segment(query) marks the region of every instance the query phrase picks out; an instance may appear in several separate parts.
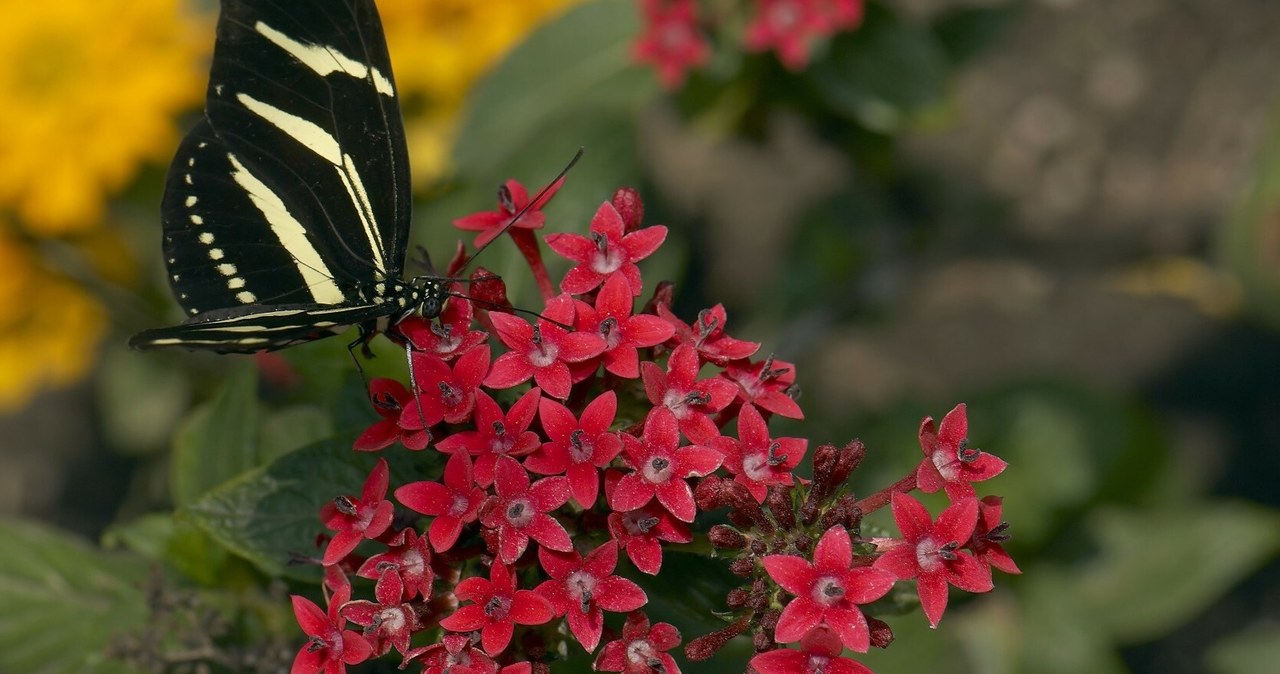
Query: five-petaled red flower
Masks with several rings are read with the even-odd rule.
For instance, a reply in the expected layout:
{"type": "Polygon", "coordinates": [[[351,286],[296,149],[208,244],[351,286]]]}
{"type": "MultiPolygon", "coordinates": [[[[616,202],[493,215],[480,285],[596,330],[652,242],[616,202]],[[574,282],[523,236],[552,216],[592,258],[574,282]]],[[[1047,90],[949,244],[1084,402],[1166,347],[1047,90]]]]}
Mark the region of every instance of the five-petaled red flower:
{"type": "Polygon", "coordinates": [[[400,669],[405,669],[410,661],[417,661],[424,666],[422,674],[530,674],[533,666],[526,661],[501,667],[480,649],[468,635],[447,633],[441,637],[439,642],[413,649],[400,665],[400,669]]]}
{"type": "Polygon", "coordinates": [[[403,602],[403,585],[400,577],[394,570],[388,569],[378,580],[375,586],[375,602],[364,600],[348,601],[340,607],[341,616],[365,628],[363,636],[369,641],[374,656],[385,654],[392,646],[403,655],[408,651],[411,636],[419,627],[416,613],[412,606],[403,602]]]}
{"type": "Polygon", "coordinates": [[[723,453],[725,470],[734,475],[734,480],[745,486],[757,502],[763,502],[770,485],[793,485],[793,472],[807,449],[807,440],[798,438],[771,438],[765,421],[753,405],[744,405],[738,415],[738,441],[725,435],[714,438],[705,444],[723,453]]]}
{"type": "Polygon", "coordinates": [[[369,383],[369,396],[375,410],[382,418],[366,429],[355,441],[354,448],[359,451],[375,451],[387,447],[403,438],[407,447],[411,446],[421,449],[429,443],[429,436],[421,429],[402,429],[398,423],[404,408],[412,403],[413,397],[404,385],[395,380],[384,378],[374,378],[369,383]]]}
{"type": "Polygon", "coordinates": [[[480,631],[483,650],[493,657],[502,652],[510,642],[515,624],[538,625],[550,621],[554,614],[551,604],[542,596],[531,590],[517,590],[515,578],[508,566],[496,561],[491,565],[490,578],[475,576],[464,579],[456,586],[454,593],[460,601],[470,601],[474,603],[461,607],[441,621],[441,627],[456,632],[480,631]]]}
{"type": "Polygon", "coordinates": [[[564,182],[562,178],[546,189],[536,202],[531,205],[528,191],[518,180],[510,179],[499,189],[499,204],[497,210],[476,213],[454,220],[454,226],[462,230],[480,232],[472,245],[479,249],[500,234],[514,216],[524,210],[523,215],[512,225],[512,229],[534,230],[542,228],[545,223],[545,215],[541,210],[558,191],[564,182]]]}
{"type": "Polygon", "coordinates": [[[535,473],[546,475],[566,475],[574,501],[584,508],[592,508],[598,495],[601,472],[621,450],[622,442],[618,435],[609,430],[617,412],[617,399],[614,391],[607,391],[588,404],[583,411],[581,420],[577,420],[569,409],[558,402],[545,398],[540,401],[539,414],[543,428],[550,440],[524,460],[525,468],[535,473]]]}
{"type": "Polygon", "coordinates": [[[568,364],[585,361],[601,354],[606,348],[605,342],[598,334],[587,332],[569,332],[561,325],[572,325],[574,318],[574,303],[566,294],[547,301],[546,309],[536,326],[509,314],[491,313],[490,317],[500,338],[510,350],[497,358],[484,382],[486,386],[497,389],[506,389],[526,381],[531,377],[544,392],[557,399],[567,399],[574,381],[568,364]]]}
{"type": "Polygon", "coordinates": [[[737,392],[737,387],[729,381],[719,376],[698,380],[700,365],[697,351],[689,345],[681,344],[671,352],[665,372],[657,363],[647,361],[641,364],[643,380],[647,397],[652,404],[670,411],[678,421],[680,431],[694,443],[704,443],[719,435],[719,431],[711,415],[723,409],[733,401],[737,392]]]}
{"type": "Polygon", "coordinates": [[[412,510],[435,517],[428,529],[428,536],[432,547],[438,552],[446,551],[455,544],[464,524],[475,521],[484,500],[484,492],[475,485],[472,477],[470,457],[465,453],[455,453],[448,458],[443,474],[443,484],[429,481],[420,481],[406,484],[396,489],[395,496],[398,501],[412,510]]]}
{"type": "Polygon", "coordinates": [[[793,419],[803,419],[803,412],[793,396],[795,381],[795,366],[791,363],[775,359],[771,356],[759,363],[753,363],[746,361],[731,363],[726,366],[724,377],[736,383],[739,387],[738,398],[743,404],[753,404],[769,412],[793,419]]]}
{"type": "Polygon", "coordinates": [[[687,70],[704,64],[709,58],[710,50],[698,26],[697,8],[694,0],[643,0],[644,25],[643,32],[633,45],[632,54],[635,61],[652,63],[657,69],[660,81],[668,89],[677,88],[684,82],[687,70]]]}
{"type": "Polygon", "coordinates": [[[497,458],[494,485],[496,494],[487,499],[481,511],[481,521],[484,526],[497,531],[499,546],[498,554],[503,563],[512,564],[523,554],[531,537],[542,546],[559,551],[572,550],[572,541],[562,525],[548,513],[568,501],[570,493],[566,478],[559,476],[544,478],[531,485],[528,473],[515,459],[506,456],[497,458]]]}
{"type": "Polygon", "coordinates": [[[927,417],[922,421],[919,432],[919,441],[925,457],[917,469],[917,484],[924,493],[933,493],[943,488],[952,502],[977,495],[971,483],[987,480],[1001,473],[1008,466],[1004,460],[968,445],[966,404],[960,403],[944,416],[940,427],[936,432],[932,417],[927,417]]]}
{"type": "Polygon", "coordinates": [[[843,650],[841,639],[831,630],[824,627],[819,627],[805,634],[800,640],[800,650],[781,648],[761,653],[753,657],[748,666],[759,674],[873,674],[872,670],[862,664],[851,659],[841,657],[843,650]]]}
{"type": "Polygon", "coordinates": [[[612,512],[608,517],[608,527],[611,535],[621,548],[627,552],[628,557],[638,570],[650,575],[657,575],[662,565],[662,542],[686,543],[692,541],[692,534],[687,524],[677,519],[658,503],[652,502],[642,508],[625,512],[612,512]]]}
{"type": "Polygon", "coordinates": [[[474,408],[477,391],[489,368],[490,350],[486,343],[470,349],[459,357],[452,367],[441,357],[427,353],[411,352],[410,357],[412,361],[419,403],[405,405],[399,425],[408,429],[418,429],[427,428],[443,421],[450,423],[461,423],[470,418],[474,408]]]}
{"type": "Polygon", "coordinates": [[[591,552],[584,558],[575,551],[555,552],[542,548],[538,553],[540,565],[552,577],[538,586],[537,591],[549,600],[557,616],[566,615],[571,633],[589,653],[598,645],[603,629],[603,611],[622,612],[636,610],[648,602],[647,596],[638,584],[613,574],[618,560],[618,549],[615,542],[609,541],[591,552]]]}
{"type": "Polygon", "coordinates": [[[334,592],[330,599],[327,613],[323,611],[313,602],[298,595],[291,595],[293,609],[297,622],[309,639],[297,654],[292,665],[291,674],[314,674],[323,671],[327,674],[344,674],[347,665],[360,663],[369,658],[372,652],[369,644],[360,634],[352,630],[345,630],[346,619],[340,615],[339,608],[349,600],[349,586],[334,592]]]}
{"type": "Polygon", "coordinates": [[[605,202],[598,209],[590,224],[590,237],[569,233],[557,233],[546,236],[545,241],[552,250],[577,263],[564,277],[560,285],[562,291],[573,294],[582,294],[595,289],[611,274],[621,274],[627,279],[632,297],[640,295],[644,287],[636,262],[651,255],[665,240],[667,229],[660,225],[639,229],[626,234],[624,220],[611,203],[605,202]]]}
{"type": "Polygon", "coordinates": [[[529,454],[540,446],[540,440],[537,434],[528,430],[537,412],[541,393],[539,389],[533,388],[512,405],[505,415],[499,405],[483,391],[478,395],[475,413],[475,430],[457,432],[441,440],[436,448],[446,453],[467,452],[477,457],[474,466],[474,479],[479,486],[486,488],[493,482],[495,462],[499,456],[521,457],[529,454]]]}
{"type": "Polygon", "coordinates": [[[669,340],[674,333],[674,328],[669,322],[650,314],[632,315],[634,300],[628,288],[627,282],[621,275],[612,275],[597,295],[594,307],[584,302],[577,301],[577,318],[575,326],[578,331],[598,333],[604,340],[607,348],[602,354],[604,366],[607,371],[620,377],[632,379],[640,377],[638,349],[655,346],[669,340]]]}
{"type": "Polygon", "coordinates": [[[630,511],[642,507],[655,498],[677,518],[686,522],[693,521],[696,510],[691,488],[687,481],[690,477],[706,475],[720,466],[723,456],[712,448],[697,446],[679,446],[679,432],[674,415],[666,407],[655,407],[649,412],[641,439],[623,433],[624,457],[634,471],[624,474],[609,496],[609,507],[619,511],[630,511]]]}
{"type": "Polygon", "coordinates": [[[775,639],[781,643],[795,642],[817,626],[825,625],[836,632],[845,647],[858,652],[866,652],[871,644],[869,628],[865,617],[857,605],[871,602],[885,595],[893,586],[895,579],[891,573],[872,567],[852,567],[853,560],[852,543],[848,532],[841,526],[834,526],[825,533],[814,548],[812,562],[801,557],[789,555],[769,555],[762,558],[762,564],[773,580],[796,597],[786,604],[777,624],[775,639]]]}
{"type": "Polygon", "coordinates": [[[443,310],[436,320],[427,320],[415,315],[410,316],[396,326],[397,330],[411,343],[414,351],[436,355],[448,361],[487,341],[488,335],[484,331],[471,329],[474,321],[474,306],[472,302],[461,299],[455,299],[446,303],[443,310]]]}
{"type": "Polygon", "coordinates": [[[592,668],[599,671],[620,672],[624,674],[680,674],[680,670],[672,656],[665,652],[679,645],[681,637],[677,629],[669,623],[658,623],[651,626],[645,613],[636,611],[629,614],[623,626],[620,638],[605,644],[592,668]]]}
{"type": "MultiPolygon", "coordinates": [[[[387,551],[370,556],[358,569],[356,575],[365,578],[379,580],[386,572],[392,572],[398,575],[401,581],[404,593],[403,600],[407,601],[419,595],[425,598],[430,598],[435,574],[430,564],[431,555],[427,536],[418,536],[414,528],[401,529],[387,544],[387,551]]],[[[398,498],[399,488],[396,492],[398,498]]]]}
{"type": "Polygon", "coordinates": [[[338,496],[322,508],[321,517],[326,527],[337,532],[330,541],[323,556],[323,565],[329,566],[340,562],[350,554],[364,538],[377,538],[390,526],[394,512],[393,503],[384,500],[389,481],[389,468],[385,459],[380,459],[367,478],[360,497],[338,496]]]}
{"type": "Polygon", "coordinates": [[[703,360],[723,366],[733,361],[749,358],[760,348],[760,344],[731,337],[724,332],[724,326],[727,320],[727,313],[721,303],[701,311],[693,325],[685,324],[664,304],[657,304],[658,315],[672,324],[675,329],[674,340],[679,344],[689,344],[695,347],[703,360]]]}
{"type": "Polygon", "coordinates": [[[746,28],[745,44],[750,50],[759,51],[773,49],[784,66],[793,71],[801,70],[807,63],[809,55],[809,42],[827,29],[827,23],[818,11],[817,0],[758,0],[757,14],[746,28]]]}
{"type": "Polygon", "coordinates": [[[904,539],[892,541],[890,546],[874,564],[874,568],[888,571],[901,580],[915,578],[922,608],[931,626],[936,627],[947,605],[949,584],[964,590],[977,593],[989,591],[993,588],[990,571],[960,547],[967,544],[975,531],[978,515],[978,502],[976,498],[967,498],[953,503],[934,521],[925,507],[918,500],[896,491],[892,497],[893,517],[904,539]]]}

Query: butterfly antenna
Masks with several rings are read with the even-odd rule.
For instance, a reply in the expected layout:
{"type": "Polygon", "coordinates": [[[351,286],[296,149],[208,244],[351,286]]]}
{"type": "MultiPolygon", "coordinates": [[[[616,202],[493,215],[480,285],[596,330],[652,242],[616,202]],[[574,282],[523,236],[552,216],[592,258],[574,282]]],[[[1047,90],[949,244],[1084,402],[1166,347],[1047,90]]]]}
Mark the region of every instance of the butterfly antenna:
{"type": "Polygon", "coordinates": [[[496,241],[512,227],[529,211],[540,204],[543,197],[564,178],[584,154],[584,148],[579,148],[571,159],[557,175],[554,179],[547,184],[522,208],[491,238],[484,244],[477,248],[475,252],[467,259],[466,266],[468,266],[484,251],[496,241]]]}

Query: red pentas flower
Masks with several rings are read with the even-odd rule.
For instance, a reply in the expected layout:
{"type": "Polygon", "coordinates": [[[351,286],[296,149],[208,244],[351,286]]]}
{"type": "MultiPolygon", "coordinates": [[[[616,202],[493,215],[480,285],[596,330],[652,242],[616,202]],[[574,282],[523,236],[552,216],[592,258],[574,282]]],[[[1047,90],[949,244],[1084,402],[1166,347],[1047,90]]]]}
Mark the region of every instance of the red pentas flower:
{"type": "Polygon", "coordinates": [[[924,493],[933,493],[943,488],[952,502],[965,498],[977,496],[971,483],[987,480],[1001,473],[1008,466],[1004,460],[968,445],[966,405],[962,403],[953,408],[943,419],[940,428],[936,432],[932,417],[927,417],[922,421],[919,432],[919,441],[925,457],[917,469],[917,484],[924,493]]]}
{"type": "Polygon", "coordinates": [[[460,423],[469,419],[474,408],[476,394],[489,366],[489,345],[478,345],[459,357],[452,368],[441,358],[432,354],[415,352],[410,353],[418,396],[417,401],[403,405],[399,425],[407,433],[403,442],[409,449],[423,449],[432,437],[424,430],[442,421],[460,423]],[[420,431],[418,436],[408,436],[412,431],[420,431]]]}
{"type": "Polygon", "coordinates": [[[378,580],[375,587],[376,602],[365,600],[348,601],[340,607],[340,612],[343,617],[365,628],[363,636],[369,641],[374,657],[384,654],[393,647],[402,654],[407,653],[412,633],[419,628],[416,611],[409,605],[402,602],[404,588],[399,575],[393,570],[387,570],[378,580]]]}
{"type": "Polygon", "coordinates": [[[574,307],[572,299],[565,294],[548,301],[544,315],[535,326],[509,314],[491,313],[490,317],[500,338],[510,350],[496,360],[484,382],[486,386],[497,389],[509,388],[533,378],[537,385],[550,396],[560,399],[568,398],[573,381],[569,365],[595,357],[605,350],[606,344],[599,334],[567,331],[560,325],[571,325],[574,320],[574,307]]]}
{"type": "Polygon", "coordinates": [[[646,361],[640,366],[647,397],[652,404],[669,410],[678,421],[680,431],[694,443],[703,443],[719,435],[719,430],[710,417],[730,404],[736,396],[737,388],[726,379],[715,377],[698,380],[700,365],[697,352],[689,345],[681,344],[670,354],[665,373],[657,363],[646,361]]]}
{"type": "Polygon", "coordinates": [[[657,307],[658,315],[670,323],[675,329],[674,338],[678,344],[689,344],[695,347],[704,360],[723,366],[730,362],[747,358],[754,354],[760,347],[759,343],[745,341],[731,337],[724,332],[724,326],[727,320],[727,313],[721,304],[701,311],[693,325],[686,324],[671,312],[665,303],[659,303],[657,307]]]}
{"type": "Polygon", "coordinates": [[[637,510],[610,513],[607,520],[610,533],[619,546],[627,552],[628,557],[638,570],[650,575],[655,575],[660,571],[662,560],[662,542],[686,543],[692,541],[692,534],[688,526],[674,517],[659,504],[651,503],[637,510]]]}
{"type": "Polygon", "coordinates": [[[398,501],[412,510],[436,517],[428,528],[428,536],[432,547],[438,552],[449,550],[457,540],[463,525],[476,520],[485,496],[483,491],[476,486],[472,477],[470,457],[464,453],[456,453],[451,455],[446,463],[443,475],[443,484],[429,481],[422,481],[406,484],[396,489],[395,496],[398,501]]]}
{"type": "Polygon", "coordinates": [[[681,638],[679,631],[669,623],[657,623],[651,627],[648,618],[644,613],[637,611],[629,614],[623,626],[620,638],[605,644],[592,667],[598,671],[621,672],[625,674],[680,674],[680,670],[672,656],[665,652],[679,645],[681,638]]]}
{"type": "Polygon", "coordinates": [[[795,367],[792,363],[775,359],[771,356],[759,363],[752,363],[746,360],[727,364],[723,376],[739,386],[738,399],[744,404],[748,403],[753,404],[769,412],[793,419],[803,419],[803,413],[797,401],[792,397],[795,390],[795,367]]]}
{"type": "Polygon", "coordinates": [[[698,26],[697,10],[694,0],[643,0],[641,4],[644,24],[643,32],[632,47],[633,58],[640,63],[652,63],[657,69],[662,84],[670,90],[683,84],[688,69],[705,64],[711,52],[698,26]]]}
{"type": "Polygon", "coordinates": [[[922,608],[932,627],[936,627],[947,605],[949,584],[971,592],[987,592],[993,588],[990,572],[970,554],[960,549],[974,535],[978,516],[978,502],[976,498],[967,498],[954,503],[933,520],[925,507],[916,499],[896,491],[892,497],[892,509],[895,522],[903,535],[903,539],[890,541],[887,548],[873,567],[889,572],[901,580],[915,579],[922,608]]]}
{"type": "Polygon", "coordinates": [[[760,560],[772,579],[796,597],[786,604],[778,621],[775,637],[779,643],[795,642],[817,626],[824,625],[835,631],[845,647],[858,652],[866,652],[871,644],[869,628],[865,617],[857,605],[871,602],[884,596],[893,586],[895,579],[891,573],[872,567],[852,567],[853,559],[851,538],[843,526],[829,528],[814,548],[812,562],[801,557],[789,555],[767,555],[760,560]]]}
{"type": "Polygon", "coordinates": [[[758,0],[757,13],[746,29],[745,44],[749,49],[757,51],[772,49],[776,52],[780,61],[789,69],[795,71],[802,69],[808,62],[809,40],[825,31],[826,22],[817,9],[818,0],[758,0]]]}
{"type": "Polygon", "coordinates": [[[454,220],[453,225],[462,230],[479,232],[473,244],[476,248],[482,247],[501,233],[503,229],[517,213],[527,208],[522,216],[512,225],[512,229],[537,230],[545,225],[545,215],[541,210],[552,197],[556,194],[563,183],[563,178],[551,185],[531,206],[528,190],[517,180],[509,179],[498,191],[498,206],[496,210],[476,213],[454,220]]]}
{"type": "Polygon", "coordinates": [[[530,674],[532,667],[530,663],[524,662],[501,667],[491,658],[476,647],[476,643],[467,635],[459,634],[444,634],[438,643],[432,644],[414,649],[399,667],[404,670],[410,661],[416,661],[424,666],[423,674],[530,674]]]}
{"type": "MultiPolygon", "coordinates": [[[[425,598],[431,598],[431,590],[435,575],[430,565],[431,557],[427,536],[419,537],[414,529],[406,528],[399,531],[387,544],[387,551],[370,556],[359,568],[356,573],[360,577],[377,580],[387,573],[393,573],[399,576],[404,592],[403,600],[407,601],[419,595],[425,598]]],[[[397,488],[397,499],[400,492],[397,488]]]]}
{"type": "Polygon", "coordinates": [[[531,485],[527,471],[514,459],[504,456],[497,459],[494,486],[497,493],[487,499],[481,511],[481,521],[484,526],[497,530],[499,545],[498,554],[503,563],[512,564],[523,554],[531,537],[542,546],[559,551],[572,550],[572,541],[562,525],[548,513],[567,502],[570,492],[566,478],[557,476],[544,478],[531,485]]]}
{"type": "Polygon", "coordinates": [[[384,499],[388,487],[389,471],[387,461],[380,459],[366,479],[360,498],[345,495],[336,497],[322,508],[321,517],[326,527],[337,532],[330,541],[323,556],[323,565],[329,566],[339,562],[352,552],[363,539],[379,537],[390,525],[394,511],[393,505],[384,499]]]}
{"type": "Polygon", "coordinates": [[[1021,572],[1014,561],[1002,547],[1002,543],[1010,539],[1007,533],[1008,524],[1002,521],[1002,498],[998,496],[986,496],[979,501],[979,516],[974,534],[968,545],[980,563],[988,568],[993,567],[1010,574],[1020,574],[1021,572]]]}
{"type": "Polygon", "coordinates": [[[540,565],[552,577],[538,586],[537,591],[551,602],[557,616],[565,615],[571,632],[587,652],[593,651],[598,644],[603,630],[603,611],[618,612],[632,611],[648,603],[647,595],[633,582],[613,574],[619,557],[616,543],[610,541],[592,551],[584,558],[575,551],[555,552],[542,548],[538,553],[540,565]]]}
{"type": "Polygon", "coordinates": [[[594,307],[584,302],[577,301],[577,312],[576,329],[583,332],[594,332],[602,337],[606,345],[603,355],[604,366],[607,371],[621,377],[633,379],[639,377],[639,362],[638,349],[655,346],[669,340],[674,333],[674,327],[660,317],[648,314],[632,315],[634,301],[625,278],[619,274],[608,277],[596,298],[594,307]]]}
{"type": "Polygon", "coordinates": [[[800,650],[781,648],[761,653],[753,657],[748,665],[759,674],[874,674],[871,670],[864,665],[851,659],[841,657],[843,650],[841,639],[831,629],[820,627],[807,633],[800,639],[800,650]]]}
{"type": "Polygon", "coordinates": [[[617,434],[609,431],[617,412],[617,399],[614,391],[607,391],[589,403],[582,412],[581,421],[575,418],[573,412],[560,403],[545,398],[540,401],[539,413],[543,428],[550,440],[524,460],[526,470],[545,475],[566,475],[573,500],[584,508],[592,508],[598,495],[601,470],[608,465],[621,450],[622,442],[617,434]]]}
{"type": "Polygon", "coordinates": [[[609,496],[609,507],[619,511],[628,511],[640,508],[655,498],[677,518],[686,522],[692,522],[697,510],[687,478],[706,475],[720,466],[723,456],[712,448],[696,446],[679,446],[679,434],[675,416],[666,407],[655,407],[647,416],[642,438],[638,438],[626,433],[622,434],[624,458],[634,471],[622,476],[609,496]]]}
{"type": "Polygon", "coordinates": [[[653,226],[626,233],[623,219],[611,203],[605,202],[599,207],[590,225],[590,237],[569,233],[550,234],[545,239],[548,246],[557,253],[577,263],[564,277],[560,285],[562,291],[573,294],[583,294],[595,289],[611,274],[621,274],[627,279],[632,296],[639,296],[644,288],[637,262],[651,255],[665,240],[667,229],[663,226],[653,226]]]}
{"type": "Polygon", "coordinates": [[[414,351],[433,354],[448,361],[485,342],[489,338],[485,332],[471,329],[474,317],[474,307],[472,302],[459,299],[455,299],[446,303],[443,310],[436,320],[427,320],[415,315],[409,317],[397,325],[397,330],[412,344],[414,351]]]}
{"type": "Polygon", "coordinates": [[[389,446],[404,437],[411,444],[420,444],[424,449],[430,438],[419,439],[414,435],[424,435],[421,430],[407,430],[400,427],[398,422],[405,406],[411,404],[413,397],[402,383],[386,378],[374,378],[369,383],[369,396],[375,410],[382,418],[364,431],[354,443],[354,448],[359,451],[375,451],[389,446]]]}
{"type": "Polygon", "coordinates": [[[474,602],[461,607],[441,621],[441,627],[456,632],[480,631],[483,649],[491,656],[495,656],[504,650],[510,642],[515,624],[538,625],[550,621],[554,615],[551,604],[543,597],[531,590],[517,590],[514,576],[506,565],[495,561],[491,567],[489,579],[477,576],[464,579],[456,586],[454,593],[460,601],[474,602]]]}
{"type": "Polygon", "coordinates": [[[705,444],[723,453],[724,457],[723,466],[737,481],[745,486],[757,502],[763,502],[770,485],[792,485],[794,481],[792,474],[807,449],[807,440],[799,438],[784,438],[772,439],[762,415],[751,405],[744,405],[738,415],[738,441],[725,435],[714,438],[705,444]]]}
{"type": "Polygon", "coordinates": [[[298,595],[291,595],[293,609],[297,622],[309,639],[297,654],[292,665],[291,674],[314,674],[323,671],[327,674],[343,674],[346,670],[346,665],[359,663],[369,658],[372,652],[369,643],[357,632],[344,629],[347,620],[339,614],[339,608],[349,600],[349,587],[337,590],[330,599],[328,612],[323,611],[313,602],[298,595]]]}
{"type": "Polygon", "coordinates": [[[468,452],[477,457],[474,466],[474,477],[477,485],[487,488],[493,481],[496,458],[503,456],[521,457],[540,447],[540,440],[537,434],[528,430],[538,409],[541,391],[534,387],[513,404],[505,415],[499,405],[483,392],[478,395],[475,413],[475,425],[478,430],[455,433],[437,443],[438,450],[449,453],[468,452]]]}

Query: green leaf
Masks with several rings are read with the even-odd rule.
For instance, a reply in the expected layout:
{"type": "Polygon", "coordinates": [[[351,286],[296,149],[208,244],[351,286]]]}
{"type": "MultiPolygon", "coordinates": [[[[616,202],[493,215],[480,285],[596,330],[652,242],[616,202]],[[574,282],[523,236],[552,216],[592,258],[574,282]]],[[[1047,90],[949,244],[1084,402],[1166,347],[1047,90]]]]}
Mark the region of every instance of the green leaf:
{"type": "Polygon", "coordinates": [[[948,66],[946,53],[932,32],[926,27],[909,23],[893,13],[868,7],[867,20],[859,30],[840,34],[832,42],[826,58],[819,59],[806,73],[828,105],[870,129],[884,133],[896,132],[920,120],[924,114],[938,108],[945,100],[948,66]]]}
{"type": "Polygon", "coordinates": [[[0,598],[5,608],[0,614],[0,671],[33,674],[77,674],[132,671],[119,663],[105,660],[107,649],[118,636],[144,626],[148,610],[141,587],[147,576],[148,564],[139,557],[103,552],[70,535],[30,523],[10,520],[0,520],[0,598]]]}
{"type": "Polygon", "coordinates": [[[233,368],[214,400],[196,410],[183,422],[175,438],[171,477],[174,500],[179,506],[189,504],[211,489],[259,464],[257,439],[259,414],[256,370],[247,364],[233,368]]]}
{"type": "Polygon", "coordinates": [[[323,410],[313,405],[297,405],[284,408],[267,415],[261,426],[258,445],[261,449],[261,461],[268,462],[295,450],[333,435],[334,430],[330,416],[323,410]]]}
{"type": "Polygon", "coordinates": [[[1252,674],[1271,670],[1280,659],[1280,625],[1264,624],[1249,630],[1242,630],[1229,636],[1214,644],[1207,655],[1207,670],[1217,674],[1252,674]]]}
{"type": "Polygon", "coordinates": [[[566,119],[587,109],[636,111],[657,92],[652,74],[631,64],[630,46],[639,30],[635,3],[628,0],[599,0],[578,6],[532,34],[475,87],[469,99],[464,120],[453,153],[462,174],[495,185],[513,173],[517,156],[536,156],[528,148],[551,128],[565,128],[564,141],[551,145],[541,143],[540,161],[551,155],[567,158],[588,139],[575,140],[574,126],[566,119]]]}
{"type": "MultiPolygon", "coordinates": [[[[179,517],[192,523],[232,552],[245,558],[269,575],[316,579],[316,567],[292,567],[287,564],[295,555],[317,557],[316,536],[326,531],[319,519],[320,508],[338,495],[358,495],[368,474],[379,457],[353,451],[350,438],[325,440],[285,455],[265,467],[247,473],[211,491],[179,511],[179,517]]],[[[395,452],[387,455],[391,468],[393,487],[415,480],[439,479],[443,463],[435,454],[395,452]]]]}
{"type": "Polygon", "coordinates": [[[1096,512],[1090,529],[1097,532],[1101,556],[1066,585],[1086,608],[1086,616],[1121,641],[1130,643],[1157,637],[1192,618],[1280,549],[1280,517],[1275,512],[1242,503],[1196,503],[1156,510],[1134,511],[1104,510],[1096,512]]]}

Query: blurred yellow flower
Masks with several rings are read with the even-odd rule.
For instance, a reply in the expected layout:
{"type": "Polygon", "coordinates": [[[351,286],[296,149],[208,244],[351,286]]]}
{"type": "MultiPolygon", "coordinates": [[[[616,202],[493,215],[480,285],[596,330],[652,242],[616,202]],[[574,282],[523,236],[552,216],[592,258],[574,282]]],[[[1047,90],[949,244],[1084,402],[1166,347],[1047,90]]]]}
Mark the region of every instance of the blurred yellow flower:
{"type": "Polygon", "coordinates": [[[566,8],[583,0],[381,0],[378,4],[392,57],[397,84],[403,101],[415,183],[421,185],[439,177],[448,169],[447,158],[459,111],[470,87],[527,34],[566,8]]]}
{"type": "Polygon", "coordinates": [[[211,47],[204,34],[208,23],[189,11],[184,0],[133,0],[118,2],[0,0],[0,165],[0,205],[16,212],[31,233],[50,236],[94,227],[102,216],[105,197],[127,184],[143,161],[167,162],[177,141],[176,114],[199,103],[206,73],[201,61],[211,47]]]}
{"type": "Polygon", "coordinates": [[[106,314],[102,306],[78,284],[41,266],[32,250],[0,227],[0,294],[0,411],[13,411],[28,402],[40,389],[68,384],[80,378],[92,364],[97,354],[97,346],[106,330],[106,314]]]}

